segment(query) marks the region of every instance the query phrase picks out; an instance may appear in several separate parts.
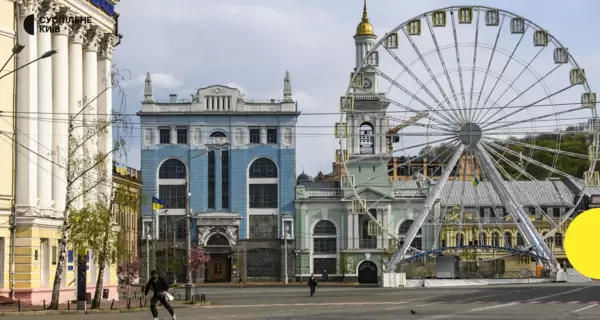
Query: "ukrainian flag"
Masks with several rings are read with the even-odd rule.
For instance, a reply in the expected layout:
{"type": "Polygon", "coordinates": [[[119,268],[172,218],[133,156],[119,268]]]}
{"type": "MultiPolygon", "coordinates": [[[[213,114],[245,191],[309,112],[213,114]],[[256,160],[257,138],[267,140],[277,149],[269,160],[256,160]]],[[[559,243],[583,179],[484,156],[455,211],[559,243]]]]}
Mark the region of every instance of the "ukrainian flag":
{"type": "Polygon", "coordinates": [[[128,168],[124,165],[120,163],[116,163],[116,172],[123,176],[126,175],[127,169],[128,168]]]}
{"type": "Polygon", "coordinates": [[[164,201],[158,198],[154,197],[152,197],[152,209],[154,210],[158,210],[164,208],[165,204],[164,201]]]}
{"type": "Polygon", "coordinates": [[[479,182],[479,180],[475,177],[477,176],[473,175],[472,181],[471,181],[473,186],[476,187],[478,186],[479,182]]]}

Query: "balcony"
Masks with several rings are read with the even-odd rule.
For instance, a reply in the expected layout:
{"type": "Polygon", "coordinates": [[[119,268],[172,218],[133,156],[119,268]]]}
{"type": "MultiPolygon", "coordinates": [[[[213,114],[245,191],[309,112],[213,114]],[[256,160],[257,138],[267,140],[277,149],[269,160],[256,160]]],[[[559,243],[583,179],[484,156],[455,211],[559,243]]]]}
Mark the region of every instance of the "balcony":
{"type": "Polygon", "coordinates": [[[377,247],[376,239],[359,239],[359,249],[376,249],[377,247]]]}
{"type": "Polygon", "coordinates": [[[341,194],[341,190],[339,189],[307,189],[305,192],[308,197],[339,197],[341,194]]]}

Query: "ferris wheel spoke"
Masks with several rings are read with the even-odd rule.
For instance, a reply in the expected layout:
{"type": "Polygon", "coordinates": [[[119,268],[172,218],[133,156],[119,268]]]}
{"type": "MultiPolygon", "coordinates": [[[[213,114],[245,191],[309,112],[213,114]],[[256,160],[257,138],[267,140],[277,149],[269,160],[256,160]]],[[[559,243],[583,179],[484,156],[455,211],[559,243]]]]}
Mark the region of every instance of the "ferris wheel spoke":
{"type": "Polygon", "coordinates": [[[473,57],[473,69],[471,77],[471,82],[470,93],[468,113],[468,118],[470,119],[472,115],[472,110],[473,98],[475,78],[475,72],[477,61],[477,55],[479,39],[479,28],[480,12],[478,9],[477,13],[475,25],[475,41],[473,57]]]}
{"type": "MultiPolygon", "coordinates": [[[[451,103],[445,92],[435,77],[429,65],[424,58],[419,49],[414,42],[409,34],[407,33],[406,28],[401,29],[410,43],[413,49],[419,58],[422,64],[425,68],[430,76],[435,79],[434,81],[439,91],[444,99],[444,102],[448,104],[450,110],[445,110],[448,112],[452,110],[457,110],[457,108],[454,108],[451,103]]],[[[455,122],[460,123],[459,118],[453,113],[451,113],[453,118],[455,122]]],[[[438,105],[442,108],[445,109],[442,103],[438,105]]]]}
{"type": "MultiPolygon", "coordinates": [[[[547,47],[542,47],[530,61],[525,65],[521,71],[513,80],[503,92],[499,95],[494,104],[497,104],[503,97],[509,89],[513,87],[514,85],[526,71],[530,70],[531,65],[544,50],[547,47]]],[[[520,97],[525,92],[521,93],[510,102],[505,105],[505,106],[509,105],[520,97]]],[[[486,115],[490,112],[491,109],[487,109],[485,113],[479,118],[484,119],[486,115]]],[[[500,112],[498,111],[491,116],[482,122],[484,123],[495,115],[500,112]]],[[[538,83],[534,83],[535,84],[530,87],[536,86],[534,85],[538,83]]],[[[555,68],[556,70],[559,66],[555,68]]]]}
{"type": "MultiPolygon", "coordinates": [[[[475,123],[479,120],[482,113],[489,100],[496,88],[500,80],[504,74],[513,58],[521,43],[529,27],[527,26],[524,33],[521,36],[512,51],[500,74],[486,99],[484,102],[482,107],[477,114],[473,122],[475,123]]],[[[514,84],[514,80],[506,89],[507,90],[514,84]]]]}
{"type": "Polygon", "coordinates": [[[475,115],[479,106],[480,101],[485,87],[490,70],[496,50],[501,33],[503,24],[506,16],[502,14],[502,17],[495,40],[490,56],[484,78],[483,80],[475,106],[475,107],[472,111],[472,115],[469,119],[470,122],[474,122],[475,115]]]}
{"type": "MultiPolygon", "coordinates": [[[[435,225],[437,229],[434,234],[435,234],[434,246],[437,246],[439,239],[440,234],[442,229],[445,216],[448,211],[448,208],[451,202],[447,200],[452,197],[453,193],[454,187],[457,183],[451,183],[450,188],[447,193],[444,187],[442,190],[442,199],[446,199],[446,204],[444,208],[440,213],[440,223],[435,225]]],[[[458,178],[459,170],[455,170],[454,175],[452,180],[454,181],[458,181],[458,178]]]]}
{"type": "MultiPolygon", "coordinates": [[[[457,139],[455,135],[450,137],[436,140],[428,142],[418,144],[392,150],[392,154],[397,152],[415,149],[416,148],[420,148],[433,144],[437,143],[441,143],[449,141],[453,141],[457,139]]],[[[358,162],[379,157],[381,157],[381,155],[375,154],[374,155],[370,155],[366,156],[366,155],[356,159],[351,159],[347,161],[347,163],[351,163],[358,162]]]]}
{"type": "Polygon", "coordinates": [[[544,151],[569,157],[584,159],[588,159],[589,156],[557,149],[539,146],[527,143],[516,141],[509,139],[502,139],[490,137],[482,137],[485,139],[493,140],[499,143],[505,143],[517,146],[519,146],[534,150],[544,151]]]}
{"type": "Polygon", "coordinates": [[[520,154],[510,149],[490,141],[486,141],[485,144],[493,147],[497,149],[502,150],[514,156],[519,157],[524,160],[530,163],[546,170],[550,171],[555,174],[565,178],[580,180],[579,179],[545,164],[532,158],[525,155],[520,154]]]}
{"type": "MultiPolygon", "coordinates": [[[[405,110],[408,112],[411,112],[415,114],[415,115],[419,114],[423,112],[422,110],[417,110],[405,105],[398,102],[392,99],[386,97],[382,97],[381,96],[380,101],[389,103],[405,110]]],[[[455,132],[456,130],[453,126],[446,122],[442,122],[439,118],[434,117],[430,114],[424,117],[440,125],[440,127],[444,127],[447,129],[443,129],[449,132],[455,132]]],[[[434,111],[430,110],[430,111],[439,116],[440,116],[440,112],[438,111],[434,111]]]]}
{"type": "MultiPolygon", "coordinates": [[[[450,130],[444,126],[432,124],[424,124],[416,122],[410,122],[410,126],[413,127],[418,127],[446,132],[449,133],[454,133],[457,131],[453,130],[450,130]]],[[[376,117],[378,118],[388,120],[393,120],[401,123],[405,123],[408,121],[405,119],[401,119],[393,117],[376,117]]],[[[427,117],[424,117],[427,119],[431,121],[432,121],[432,119],[427,117]]]]}
{"type": "MultiPolygon", "coordinates": [[[[437,105],[443,108],[443,103],[438,100],[435,96],[419,79],[401,59],[393,52],[388,48],[386,47],[385,49],[388,53],[409,75],[430,97],[437,105]]],[[[454,115],[452,112],[453,120],[458,123],[458,120],[454,115]]],[[[445,111],[450,111],[448,110],[444,108],[445,111]]],[[[452,107],[449,109],[452,110],[452,107]]]]}
{"type": "Polygon", "coordinates": [[[454,17],[454,12],[450,11],[451,18],[453,31],[454,45],[457,63],[459,75],[459,78],[463,107],[462,111],[464,115],[464,118],[466,118],[467,105],[466,103],[464,87],[464,82],[462,73],[462,69],[460,57],[460,53],[458,39],[457,34],[456,21],[454,17]]]}
{"type": "Polygon", "coordinates": [[[520,231],[526,238],[528,242],[534,245],[536,251],[543,257],[549,260],[553,260],[554,258],[551,251],[541,239],[535,228],[524,212],[521,206],[516,202],[516,198],[509,188],[506,187],[501,175],[495,168],[491,157],[488,152],[484,149],[482,144],[480,142],[476,147],[482,169],[489,173],[490,181],[494,190],[499,197],[509,213],[516,222],[520,219],[521,223],[516,224],[520,231]]]}
{"type": "MultiPolygon", "coordinates": [[[[507,103],[501,108],[499,109],[493,114],[484,120],[484,122],[490,121],[496,115],[501,112],[506,108],[510,107],[511,104],[538,84],[543,83],[543,80],[550,75],[559,68],[562,66],[558,65],[550,71],[545,75],[543,77],[539,78],[531,85],[517,96],[507,103]]],[[[576,85],[571,85],[558,91],[553,93],[549,94],[543,98],[529,105],[523,107],[497,120],[498,121],[508,118],[508,117],[539,103],[540,102],[548,99],[569,89],[576,85]]]]}
{"type": "Polygon", "coordinates": [[[455,102],[456,110],[459,118],[464,124],[466,118],[463,114],[455,91],[454,86],[449,74],[448,69],[443,58],[440,48],[439,44],[435,35],[430,19],[425,18],[436,50],[445,75],[455,102]]]}
{"type": "MultiPolygon", "coordinates": [[[[441,118],[449,122],[446,124],[450,126],[456,123],[454,120],[449,118],[440,112],[440,111],[435,109],[418,97],[412,93],[403,86],[384,73],[377,67],[373,67],[374,71],[380,76],[402,91],[413,99],[417,101],[431,112],[437,114],[441,118]]],[[[442,105],[439,106],[443,109],[442,105]]]]}
{"type": "MultiPolygon", "coordinates": [[[[510,126],[523,123],[531,122],[535,120],[538,120],[554,116],[556,116],[569,113],[574,112],[585,109],[588,109],[588,107],[582,107],[573,108],[568,110],[553,113],[541,116],[534,117],[523,120],[512,122],[506,122],[505,124],[497,126],[492,128],[486,129],[484,130],[495,130],[497,129],[510,127],[510,126]]],[[[504,117],[500,120],[505,119],[504,117]]]]}

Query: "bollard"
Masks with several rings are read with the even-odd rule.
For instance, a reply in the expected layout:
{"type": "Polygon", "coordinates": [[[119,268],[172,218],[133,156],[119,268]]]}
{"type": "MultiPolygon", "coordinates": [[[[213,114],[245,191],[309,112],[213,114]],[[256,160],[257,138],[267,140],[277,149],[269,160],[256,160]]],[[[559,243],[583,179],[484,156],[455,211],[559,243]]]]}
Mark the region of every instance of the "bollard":
{"type": "Polygon", "coordinates": [[[113,308],[115,300],[113,298],[112,301],[111,305],[110,310],[113,310],[113,308]]]}
{"type": "Polygon", "coordinates": [[[179,293],[178,296],[178,300],[181,300],[181,293],[179,293]]]}
{"type": "Polygon", "coordinates": [[[67,309],[70,310],[71,300],[68,300],[67,303],[67,309]]]}
{"type": "Polygon", "coordinates": [[[127,301],[127,309],[130,309],[131,307],[131,301],[130,297],[127,301]]]}
{"type": "Polygon", "coordinates": [[[46,300],[43,300],[43,309],[46,310],[46,300]]]}
{"type": "Polygon", "coordinates": [[[139,301],[139,307],[142,308],[143,307],[142,300],[144,299],[140,298],[139,301]]]}
{"type": "Polygon", "coordinates": [[[145,299],[144,302],[144,307],[147,306],[147,299],[145,299]]]}
{"type": "Polygon", "coordinates": [[[22,301],[18,300],[18,311],[21,312],[21,302],[22,301]]]}

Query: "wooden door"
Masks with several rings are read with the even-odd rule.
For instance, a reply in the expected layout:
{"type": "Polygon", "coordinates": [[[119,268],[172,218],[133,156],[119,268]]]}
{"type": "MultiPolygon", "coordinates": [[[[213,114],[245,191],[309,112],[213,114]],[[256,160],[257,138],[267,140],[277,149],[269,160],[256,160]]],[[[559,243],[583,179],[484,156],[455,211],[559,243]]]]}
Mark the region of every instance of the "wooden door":
{"type": "Polygon", "coordinates": [[[220,256],[214,256],[210,258],[209,269],[209,275],[210,275],[209,279],[212,281],[227,281],[227,274],[226,276],[227,269],[227,264],[226,257],[220,256]]]}

